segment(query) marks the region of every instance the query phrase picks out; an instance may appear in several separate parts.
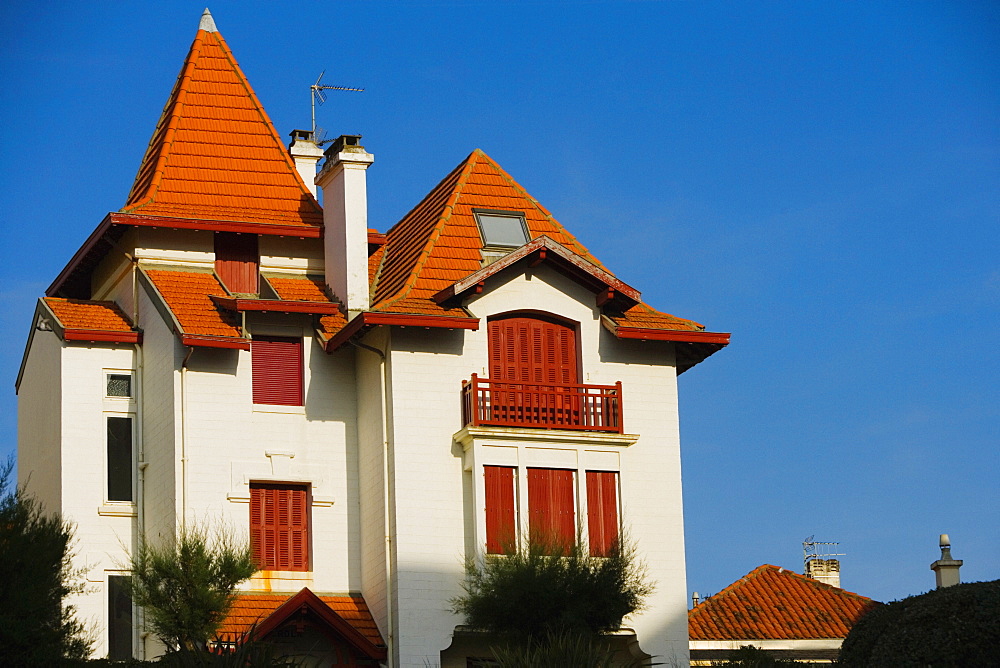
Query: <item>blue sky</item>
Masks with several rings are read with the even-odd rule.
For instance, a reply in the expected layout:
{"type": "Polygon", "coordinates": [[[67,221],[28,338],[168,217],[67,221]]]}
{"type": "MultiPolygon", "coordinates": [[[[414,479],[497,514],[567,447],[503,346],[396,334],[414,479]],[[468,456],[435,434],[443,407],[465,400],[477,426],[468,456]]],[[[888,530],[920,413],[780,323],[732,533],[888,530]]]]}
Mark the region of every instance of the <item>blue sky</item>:
{"type": "MultiPolygon", "coordinates": [[[[309,124],[308,86],[326,69],[325,83],[365,87],[365,93],[333,93],[317,115],[329,134],[359,133],[377,161],[369,173],[370,221],[384,232],[476,146],[497,160],[607,265],[657,308],[733,333],[732,346],[680,377],[688,589],[713,594],[764,562],[801,571],[801,541],[808,536],[841,543],[844,588],[885,601],[931,589],[938,533],[949,532],[966,581],[1000,578],[1000,60],[1000,4],[984,2],[629,2],[213,2],[214,18],[281,134],[309,124]]],[[[14,384],[34,302],[106,213],[122,206],[151,133],[192,39],[203,4],[177,3],[5,3],[0,10],[0,116],[1,318],[9,341],[0,353],[0,455],[17,447],[14,384]]]]}

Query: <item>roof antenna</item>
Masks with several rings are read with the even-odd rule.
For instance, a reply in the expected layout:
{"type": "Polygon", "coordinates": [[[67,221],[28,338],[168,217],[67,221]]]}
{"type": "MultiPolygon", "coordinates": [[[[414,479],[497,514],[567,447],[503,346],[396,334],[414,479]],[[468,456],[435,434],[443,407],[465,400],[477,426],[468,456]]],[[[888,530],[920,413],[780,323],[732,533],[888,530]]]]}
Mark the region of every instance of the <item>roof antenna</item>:
{"type": "Polygon", "coordinates": [[[322,85],[321,81],[325,73],[325,69],[319,76],[314,84],[310,86],[311,94],[311,117],[312,121],[311,126],[312,135],[315,142],[319,146],[329,143],[334,140],[326,140],[317,135],[317,130],[325,134],[322,128],[317,128],[315,116],[315,110],[317,99],[321,106],[326,100],[325,90],[334,90],[358,92],[364,92],[364,88],[322,85]]]}

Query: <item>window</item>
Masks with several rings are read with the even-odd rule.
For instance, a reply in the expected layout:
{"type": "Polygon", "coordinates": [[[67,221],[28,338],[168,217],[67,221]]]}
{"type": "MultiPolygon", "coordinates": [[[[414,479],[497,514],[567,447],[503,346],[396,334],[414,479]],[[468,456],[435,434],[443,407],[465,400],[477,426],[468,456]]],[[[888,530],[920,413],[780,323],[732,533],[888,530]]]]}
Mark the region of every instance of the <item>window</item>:
{"type": "Polygon", "coordinates": [[[302,340],[298,338],[260,336],[253,338],[251,346],[252,368],[252,385],[253,403],[261,404],[303,406],[303,373],[302,340]]]}
{"type": "Polygon", "coordinates": [[[510,552],[517,545],[517,535],[515,517],[515,467],[484,466],[485,484],[486,532],[486,546],[488,554],[502,554],[510,552]]]}
{"type": "Polygon", "coordinates": [[[574,471],[562,469],[527,468],[528,489],[529,533],[532,541],[540,541],[550,545],[555,549],[573,544],[576,540],[575,494],[574,471]]]}
{"type": "MultiPolygon", "coordinates": [[[[610,554],[619,536],[619,475],[617,471],[582,471],[578,477],[576,470],[528,467],[523,470],[527,479],[527,527],[531,541],[542,543],[557,553],[576,542],[578,535],[576,513],[579,483],[579,496],[586,499],[586,529],[590,555],[604,557],[610,554]]],[[[517,546],[518,524],[518,467],[487,465],[483,467],[485,485],[486,554],[505,554],[517,546]]]]}
{"type": "Polygon", "coordinates": [[[214,241],[215,259],[215,269],[221,281],[230,292],[244,294],[257,294],[259,290],[259,262],[258,237],[254,234],[241,234],[230,232],[216,232],[214,241]]]}
{"type": "Polygon", "coordinates": [[[251,542],[254,558],[260,570],[309,571],[308,538],[308,488],[304,485],[291,485],[260,483],[250,483],[251,496],[250,507],[251,542]]]}
{"type": "Polygon", "coordinates": [[[132,378],[131,374],[108,373],[106,377],[106,396],[111,397],[132,398],[132,378]]]}
{"type": "Polygon", "coordinates": [[[523,214],[515,212],[480,210],[476,209],[474,213],[485,247],[518,248],[529,241],[529,235],[525,222],[523,214]]]}
{"type": "Polygon", "coordinates": [[[132,417],[107,417],[107,501],[133,501],[133,440],[132,417]]]}
{"type": "Polygon", "coordinates": [[[108,576],[108,658],[112,660],[124,660],[133,658],[133,636],[132,601],[127,589],[128,576],[108,576]]]}
{"type": "Polygon", "coordinates": [[[590,553],[595,556],[608,556],[618,538],[619,533],[618,514],[618,473],[611,471],[586,471],[588,530],[590,553]]]}

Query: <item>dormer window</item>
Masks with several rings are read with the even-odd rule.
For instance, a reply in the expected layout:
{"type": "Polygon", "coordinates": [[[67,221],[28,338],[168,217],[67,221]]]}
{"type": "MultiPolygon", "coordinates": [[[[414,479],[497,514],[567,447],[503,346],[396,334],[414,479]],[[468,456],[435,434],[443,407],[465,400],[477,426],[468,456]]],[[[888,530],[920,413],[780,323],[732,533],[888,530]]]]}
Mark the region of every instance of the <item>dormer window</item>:
{"type": "Polygon", "coordinates": [[[516,212],[475,209],[473,210],[485,248],[510,249],[518,248],[529,241],[529,235],[523,213],[516,212]]]}

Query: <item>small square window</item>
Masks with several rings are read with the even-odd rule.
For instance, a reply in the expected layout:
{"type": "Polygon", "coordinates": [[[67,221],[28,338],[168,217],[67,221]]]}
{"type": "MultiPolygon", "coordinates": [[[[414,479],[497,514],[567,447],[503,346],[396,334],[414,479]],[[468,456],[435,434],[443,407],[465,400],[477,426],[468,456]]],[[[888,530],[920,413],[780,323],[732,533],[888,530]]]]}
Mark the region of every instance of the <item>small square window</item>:
{"type": "Polygon", "coordinates": [[[475,215],[485,247],[519,248],[530,240],[523,214],[514,212],[474,210],[475,215]]]}
{"type": "Polygon", "coordinates": [[[107,385],[106,392],[108,397],[119,397],[132,398],[132,378],[131,374],[107,374],[107,385]]]}

